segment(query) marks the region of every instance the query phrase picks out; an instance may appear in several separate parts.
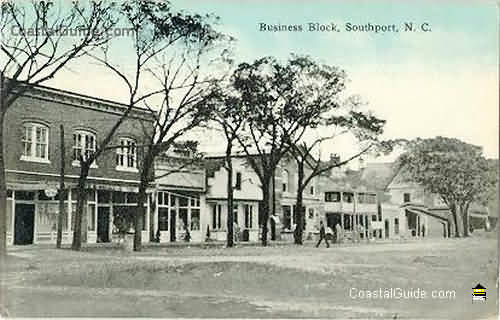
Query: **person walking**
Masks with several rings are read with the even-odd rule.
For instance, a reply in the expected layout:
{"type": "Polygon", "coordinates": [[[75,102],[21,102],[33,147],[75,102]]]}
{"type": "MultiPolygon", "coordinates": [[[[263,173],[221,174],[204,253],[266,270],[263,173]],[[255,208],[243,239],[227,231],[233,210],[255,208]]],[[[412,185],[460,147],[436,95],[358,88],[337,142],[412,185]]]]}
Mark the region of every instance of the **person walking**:
{"type": "Polygon", "coordinates": [[[326,237],[326,231],[324,226],[323,221],[320,221],[320,228],[319,232],[320,234],[320,238],[316,246],[317,247],[319,247],[320,244],[323,239],[324,239],[327,247],[328,249],[330,246],[328,240],[326,237]]]}

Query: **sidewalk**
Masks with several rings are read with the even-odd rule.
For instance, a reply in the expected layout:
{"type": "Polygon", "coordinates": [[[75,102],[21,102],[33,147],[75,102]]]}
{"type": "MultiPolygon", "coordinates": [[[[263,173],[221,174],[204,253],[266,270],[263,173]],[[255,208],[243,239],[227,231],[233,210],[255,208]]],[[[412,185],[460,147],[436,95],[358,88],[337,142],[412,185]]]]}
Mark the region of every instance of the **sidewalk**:
{"type": "MultiPolygon", "coordinates": [[[[141,245],[144,249],[179,248],[200,248],[204,249],[213,248],[226,248],[226,241],[190,242],[178,241],[180,242],[163,242],[165,243],[146,242],[141,245]]],[[[373,244],[383,244],[406,243],[424,241],[421,239],[378,239],[370,242],[363,240],[355,243],[351,241],[346,241],[342,243],[334,243],[329,241],[331,248],[357,246],[373,244]]],[[[82,244],[82,251],[90,249],[121,249],[123,248],[121,244],[117,242],[109,242],[107,243],[86,243],[82,244]]],[[[36,250],[40,248],[55,248],[55,244],[34,244],[32,245],[24,245],[8,246],[8,251],[25,251],[36,250]]],[[[293,242],[293,240],[269,240],[267,247],[289,247],[296,246],[293,242]]],[[[262,245],[261,241],[255,242],[245,242],[241,241],[235,243],[235,247],[261,247],[262,245]]],[[[315,240],[304,240],[303,245],[305,247],[313,247],[317,244],[315,240]]],[[[63,244],[62,248],[67,249],[71,249],[71,244],[63,244]]],[[[325,246],[323,242],[321,247],[325,246]]]]}

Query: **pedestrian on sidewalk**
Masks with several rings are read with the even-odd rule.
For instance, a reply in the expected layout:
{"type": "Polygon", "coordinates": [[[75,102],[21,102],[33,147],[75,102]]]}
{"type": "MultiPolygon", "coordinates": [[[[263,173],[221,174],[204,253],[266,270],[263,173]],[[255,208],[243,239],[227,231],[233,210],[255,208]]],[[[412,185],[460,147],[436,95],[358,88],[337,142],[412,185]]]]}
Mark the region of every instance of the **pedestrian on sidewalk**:
{"type": "Polygon", "coordinates": [[[316,246],[317,247],[319,247],[320,244],[323,239],[324,239],[327,247],[328,249],[330,246],[328,240],[326,237],[326,231],[324,226],[323,221],[320,221],[320,231],[319,229],[320,238],[316,246]]]}

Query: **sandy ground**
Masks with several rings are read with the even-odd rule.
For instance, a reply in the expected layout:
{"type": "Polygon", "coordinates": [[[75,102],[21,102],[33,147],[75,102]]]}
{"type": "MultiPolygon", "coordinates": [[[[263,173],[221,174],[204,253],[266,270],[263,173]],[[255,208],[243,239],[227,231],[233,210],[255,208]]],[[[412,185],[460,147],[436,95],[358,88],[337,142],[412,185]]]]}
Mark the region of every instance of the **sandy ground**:
{"type": "Polygon", "coordinates": [[[496,287],[498,270],[497,255],[497,241],[493,235],[477,235],[468,239],[448,239],[416,241],[401,243],[366,244],[346,245],[329,248],[299,247],[294,246],[218,248],[152,248],[139,253],[131,253],[118,250],[96,249],[86,252],[77,252],[32,246],[11,248],[8,258],[3,263],[1,275],[1,302],[3,312],[15,317],[95,316],[104,317],[209,317],[266,318],[275,317],[298,318],[387,318],[472,319],[496,318],[498,291],[496,287]],[[485,302],[471,302],[472,289],[478,282],[486,287],[488,297],[485,302]],[[380,292],[387,293],[385,297],[372,297],[380,292]]]}

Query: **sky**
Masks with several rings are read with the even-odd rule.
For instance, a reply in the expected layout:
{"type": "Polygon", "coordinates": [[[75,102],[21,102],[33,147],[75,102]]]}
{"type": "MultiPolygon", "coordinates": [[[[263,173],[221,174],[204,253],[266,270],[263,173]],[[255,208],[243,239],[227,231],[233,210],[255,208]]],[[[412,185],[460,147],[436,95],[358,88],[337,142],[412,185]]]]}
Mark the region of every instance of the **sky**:
{"type": "MultiPolygon", "coordinates": [[[[214,13],[222,19],[216,28],[237,38],[234,54],[236,61],[251,61],[264,56],[273,56],[285,60],[291,53],[306,54],[322,62],[340,67],[346,71],[349,79],[347,92],[360,95],[368,104],[367,108],[387,121],[383,138],[407,138],[443,136],[453,137],[483,147],[485,155],[490,158],[498,158],[499,115],[498,44],[498,4],[494,1],[338,1],[261,0],[247,1],[213,0],[207,1],[183,0],[171,2],[177,7],[191,13],[214,13]],[[399,32],[374,33],[370,32],[348,32],[344,29],[347,23],[354,25],[376,24],[385,25],[395,24],[399,32]],[[260,31],[261,22],[270,25],[303,25],[304,32],[277,31],[260,31]],[[333,22],[341,32],[308,32],[307,27],[309,22],[329,25],[333,22]],[[428,31],[402,32],[405,21],[419,27],[424,23],[428,31]]],[[[113,75],[104,73],[93,64],[84,63],[73,67],[56,78],[49,85],[73,91],[120,101],[123,97],[123,87],[113,75]]],[[[356,151],[351,140],[343,139],[326,147],[325,153],[339,153],[346,157],[356,151]]],[[[221,147],[214,134],[202,134],[201,142],[206,150],[217,151],[221,147]]],[[[390,155],[372,161],[393,161],[396,155],[390,155]]]]}

